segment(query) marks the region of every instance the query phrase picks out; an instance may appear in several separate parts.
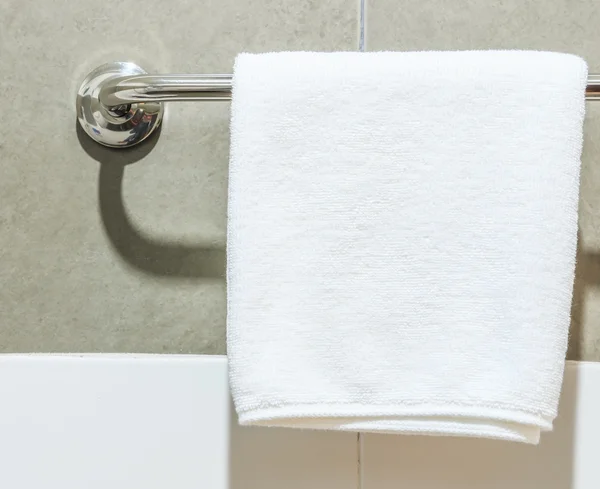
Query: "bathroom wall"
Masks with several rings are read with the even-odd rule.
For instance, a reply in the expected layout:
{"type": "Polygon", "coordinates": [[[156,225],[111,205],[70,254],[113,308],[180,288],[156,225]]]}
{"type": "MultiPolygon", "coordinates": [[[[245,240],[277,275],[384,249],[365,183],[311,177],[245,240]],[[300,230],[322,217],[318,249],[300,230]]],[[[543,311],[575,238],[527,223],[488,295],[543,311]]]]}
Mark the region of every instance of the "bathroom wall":
{"type": "Polygon", "coordinates": [[[225,353],[225,249],[229,103],[170,104],[160,137],[142,148],[118,152],[99,147],[77,130],[74,105],[77,88],[88,72],[106,61],[134,61],[149,72],[230,73],[236,53],[243,51],[304,50],[351,50],[357,48],[358,10],[355,0],[248,0],[173,0],[122,1],[4,0],[0,3],[0,253],[0,352],[88,352],[225,353]]]}
{"type": "MultiPolygon", "coordinates": [[[[170,104],[161,135],[138,149],[116,152],[94,145],[77,129],[74,108],[75,93],[84,75],[102,62],[125,60],[135,61],[150,72],[230,73],[237,51],[307,50],[389,50],[515,48],[552,49],[584,55],[593,71],[600,71],[600,15],[595,0],[537,2],[472,0],[468,7],[449,0],[364,0],[293,0],[147,1],[143,3],[109,1],[3,0],[0,9],[0,352],[87,352],[225,353],[225,285],[224,281],[228,142],[228,104],[170,104]]],[[[588,104],[580,212],[580,241],[569,354],[570,359],[600,360],[600,162],[600,103],[588,104]]]]}

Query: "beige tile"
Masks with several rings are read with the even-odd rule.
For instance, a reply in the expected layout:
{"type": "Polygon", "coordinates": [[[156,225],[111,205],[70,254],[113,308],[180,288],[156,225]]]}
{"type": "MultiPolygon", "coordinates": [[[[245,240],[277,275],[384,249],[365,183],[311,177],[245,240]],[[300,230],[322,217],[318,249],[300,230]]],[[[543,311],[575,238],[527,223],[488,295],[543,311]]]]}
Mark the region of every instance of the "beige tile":
{"type": "MultiPolygon", "coordinates": [[[[525,49],[552,50],[577,54],[586,59],[591,72],[600,72],[600,11],[596,0],[553,0],[549,2],[529,2],[518,0],[504,0],[497,2],[486,0],[473,0],[467,4],[450,0],[368,0],[367,15],[366,42],[367,50],[453,50],[476,49],[525,49]]],[[[600,360],[600,103],[588,103],[585,127],[585,140],[582,164],[580,210],[580,238],[568,359],[600,360]]]]}
{"type": "Polygon", "coordinates": [[[224,281],[228,139],[228,104],[171,104],[160,138],[137,150],[117,152],[97,147],[76,131],[74,104],[76,91],[86,73],[103,62],[131,59],[152,72],[231,72],[234,55],[240,51],[297,50],[351,50],[357,47],[357,3],[353,0],[311,0],[191,1],[78,1],[6,0],[0,3],[0,107],[0,352],[48,351],[141,352],[225,352],[225,288],[224,281]]]}
{"type": "Polygon", "coordinates": [[[240,427],[234,416],[230,446],[230,489],[354,489],[358,486],[357,447],[357,433],[349,433],[291,429],[244,427],[240,427]]]}
{"type": "Polygon", "coordinates": [[[600,53],[597,48],[600,34],[595,28],[600,20],[600,12],[594,0],[553,0],[549,2],[523,2],[519,0],[502,0],[494,3],[484,0],[472,0],[467,6],[450,0],[431,0],[426,2],[419,0],[367,0],[367,36],[366,45],[369,50],[426,50],[505,49],[535,49],[571,52],[585,56],[591,64],[600,63],[600,53]]]}

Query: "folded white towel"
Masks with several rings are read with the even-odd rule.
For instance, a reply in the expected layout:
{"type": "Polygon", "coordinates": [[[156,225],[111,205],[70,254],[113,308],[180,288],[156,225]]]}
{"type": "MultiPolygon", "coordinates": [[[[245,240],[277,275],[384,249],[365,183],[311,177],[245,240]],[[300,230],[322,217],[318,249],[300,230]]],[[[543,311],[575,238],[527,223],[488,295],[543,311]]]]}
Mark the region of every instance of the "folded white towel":
{"type": "Polygon", "coordinates": [[[235,66],[232,112],[228,244],[228,346],[231,386],[240,423],[292,427],[477,436],[537,443],[540,430],[549,430],[556,415],[568,333],[577,232],[578,187],[587,66],[577,57],[555,53],[494,51],[488,52],[356,53],[287,53],[238,56],[235,66]]]}

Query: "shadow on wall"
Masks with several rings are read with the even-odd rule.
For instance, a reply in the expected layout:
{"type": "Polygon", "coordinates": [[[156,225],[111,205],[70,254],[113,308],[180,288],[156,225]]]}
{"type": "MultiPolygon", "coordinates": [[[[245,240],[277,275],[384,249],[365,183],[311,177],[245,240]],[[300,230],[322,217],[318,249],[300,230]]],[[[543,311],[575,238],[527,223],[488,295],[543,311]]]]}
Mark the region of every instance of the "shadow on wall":
{"type": "Polygon", "coordinates": [[[146,274],[171,280],[184,279],[225,279],[225,249],[202,246],[194,246],[153,238],[137,228],[129,217],[123,199],[123,179],[126,166],[143,158],[152,150],[158,139],[161,130],[154,133],[148,140],[133,148],[116,150],[101,146],[90,139],[85,133],[76,119],[76,130],[80,145],[88,155],[100,163],[98,190],[100,216],[107,236],[115,251],[129,266],[146,274]]]}
{"type": "Polygon", "coordinates": [[[572,360],[581,360],[584,354],[581,350],[581,346],[583,341],[581,328],[584,321],[585,295],[587,287],[596,287],[600,286],[600,254],[585,251],[583,247],[581,233],[578,233],[578,238],[574,287],[571,311],[571,321],[569,335],[569,344],[567,354],[567,359],[572,360]]]}
{"type": "MultiPolygon", "coordinates": [[[[201,246],[192,246],[153,238],[136,227],[127,214],[123,199],[122,184],[126,166],[142,159],[152,150],[158,140],[160,129],[143,143],[133,148],[117,150],[104,147],[90,140],[75,119],[76,130],[80,144],[86,153],[101,164],[100,168],[98,193],[100,215],[107,236],[115,251],[129,266],[146,274],[172,280],[221,279],[225,277],[226,254],[224,249],[201,246]]],[[[581,328],[583,320],[585,292],[588,287],[600,286],[600,254],[590,253],[583,250],[580,236],[578,236],[577,258],[567,358],[571,360],[582,359],[581,342],[581,328]]]]}

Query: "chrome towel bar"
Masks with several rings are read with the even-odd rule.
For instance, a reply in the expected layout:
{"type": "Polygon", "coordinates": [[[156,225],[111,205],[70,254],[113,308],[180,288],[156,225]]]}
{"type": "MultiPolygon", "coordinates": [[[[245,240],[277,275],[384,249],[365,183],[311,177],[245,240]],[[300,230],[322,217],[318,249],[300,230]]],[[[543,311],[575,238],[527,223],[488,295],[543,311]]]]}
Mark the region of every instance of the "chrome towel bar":
{"type": "MultiPolygon", "coordinates": [[[[206,75],[184,74],[150,75],[133,63],[116,62],[101,66],[88,75],[79,89],[76,102],[78,120],[86,133],[97,142],[106,146],[119,148],[132,146],[142,141],[160,126],[164,110],[163,102],[174,101],[226,101],[231,99],[232,76],[227,74],[206,75]]],[[[600,100],[600,74],[589,74],[586,92],[586,100],[600,100]]]]}

